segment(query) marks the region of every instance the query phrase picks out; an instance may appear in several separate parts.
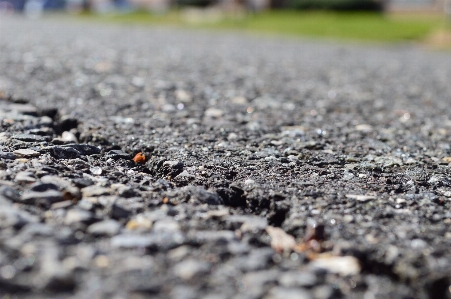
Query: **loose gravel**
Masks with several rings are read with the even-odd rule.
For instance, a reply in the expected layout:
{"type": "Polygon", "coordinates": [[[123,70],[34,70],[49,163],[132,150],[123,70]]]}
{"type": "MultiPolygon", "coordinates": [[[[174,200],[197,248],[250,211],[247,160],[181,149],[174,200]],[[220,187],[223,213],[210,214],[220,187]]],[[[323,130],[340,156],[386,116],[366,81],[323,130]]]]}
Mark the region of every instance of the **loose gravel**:
{"type": "Polygon", "coordinates": [[[450,298],[451,258],[451,148],[450,143],[451,57],[448,53],[426,52],[408,45],[390,47],[349,45],[303,40],[259,38],[239,34],[77,23],[52,19],[36,20],[0,17],[0,294],[14,298],[261,298],[265,299],[402,298],[436,299],[450,298]]]}

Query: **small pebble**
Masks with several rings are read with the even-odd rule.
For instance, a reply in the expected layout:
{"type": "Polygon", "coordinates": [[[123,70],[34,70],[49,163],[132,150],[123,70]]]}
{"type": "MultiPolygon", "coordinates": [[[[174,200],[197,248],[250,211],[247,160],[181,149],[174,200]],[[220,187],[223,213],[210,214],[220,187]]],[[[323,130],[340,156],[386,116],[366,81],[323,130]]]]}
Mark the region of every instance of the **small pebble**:
{"type": "Polygon", "coordinates": [[[23,158],[29,158],[36,157],[40,156],[40,153],[36,151],[28,149],[18,149],[20,150],[16,150],[12,153],[14,154],[18,157],[23,158]]]}

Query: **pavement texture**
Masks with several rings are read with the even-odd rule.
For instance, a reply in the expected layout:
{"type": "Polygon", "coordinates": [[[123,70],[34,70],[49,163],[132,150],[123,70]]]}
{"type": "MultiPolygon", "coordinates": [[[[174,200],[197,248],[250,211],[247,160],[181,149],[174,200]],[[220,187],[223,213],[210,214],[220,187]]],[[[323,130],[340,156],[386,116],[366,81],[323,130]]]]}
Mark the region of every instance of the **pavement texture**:
{"type": "Polygon", "coordinates": [[[435,299],[450,298],[451,248],[451,118],[451,54],[428,52],[406,45],[387,47],[337,44],[325,42],[254,37],[239,34],[79,23],[52,19],[36,20],[0,16],[0,294],[7,298],[142,298],[266,299],[401,298],[435,299]]]}

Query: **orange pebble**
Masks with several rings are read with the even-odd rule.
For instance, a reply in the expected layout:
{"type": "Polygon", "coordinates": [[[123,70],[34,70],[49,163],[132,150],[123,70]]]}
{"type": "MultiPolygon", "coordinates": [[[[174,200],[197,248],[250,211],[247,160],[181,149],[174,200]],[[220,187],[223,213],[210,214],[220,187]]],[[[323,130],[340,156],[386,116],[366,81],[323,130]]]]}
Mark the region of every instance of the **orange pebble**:
{"type": "Polygon", "coordinates": [[[134,162],[139,163],[145,163],[146,161],[146,156],[144,155],[140,152],[138,153],[137,153],[133,159],[134,162]]]}

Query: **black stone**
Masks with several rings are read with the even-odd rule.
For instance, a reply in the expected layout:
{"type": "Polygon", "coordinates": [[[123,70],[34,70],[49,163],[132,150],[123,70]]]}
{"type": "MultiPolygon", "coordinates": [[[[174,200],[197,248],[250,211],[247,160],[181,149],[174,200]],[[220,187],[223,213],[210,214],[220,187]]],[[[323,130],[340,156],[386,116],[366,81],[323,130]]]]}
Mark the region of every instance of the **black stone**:
{"type": "Polygon", "coordinates": [[[0,186],[0,198],[3,198],[12,201],[19,201],[20,197],[20,193],[16,190],[12,188],[5,186],[0,186]]]}
{"type": "Polygon", "coordinates": [[[120,150],[111,150],[106,154],[106,158],[110,158],[115,160],[120,159],[124,159],[128,160],[131,159],[131,156],[128,154],[120,150]]]}
{"type": "Polygon", "coordinates": [[[49,149],[51,155],[56,158],[59,159],[74,159],[79,157],[80,156],[80,152],[73,148],[67,147],[69,148],[58,146],[54,146],[49,149]]]}
{"type": "Polygon", "coordinates": [[[90,186],[91,186],[95,183],[91,180],[86,178],[75,178],[77,179],[73,179],[72,181],[78,188],[82,188],[90,186]]]}
{"type": "Polygon", "coordinates": [[[48,190],[59,190],[59,188],[57,185],[50,183],[42,183],[38,182],[36,183],[32,183],[34,184],[30,185],[30,191],[43,192],[44,192],[48,190]]]}
{"type": "Polygon", "coordinates": [[[129,218],[132,214],[132,212],[124,207],[115,203],[111,206],[111,217],[118,220],[125,219],[129,218]]]}
{"type": "Polygon", "coordinates": [[[0,159],[6,159],[13,160],[17,158],[18,157],[14,154],[10,152],[0,152],[0,159]]]}
{"type": "Polygon", "coordinates": [[[71,148],[76,150],[82,155],[89,155],[100,154],[100,152],[101,152],[99,148],[95,146],[87,144],[68,144],[70,145],[66,145],[60,146],[66,148],[71,148]]]}
{"type": "Polygon", "coordinates": [[[74,128],[77,128],[79,121],[76,119],[71,117],[65,116],[64,116],[60,119],[58,120],[55,126],[55,132],[56,130],[57,134],[60,134],[65,131],[68,131],[74,128]]]}

